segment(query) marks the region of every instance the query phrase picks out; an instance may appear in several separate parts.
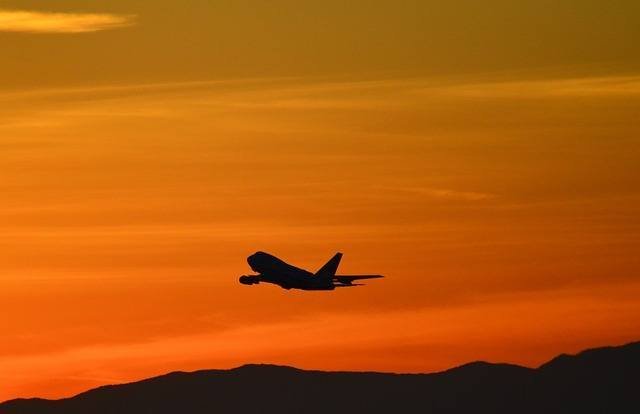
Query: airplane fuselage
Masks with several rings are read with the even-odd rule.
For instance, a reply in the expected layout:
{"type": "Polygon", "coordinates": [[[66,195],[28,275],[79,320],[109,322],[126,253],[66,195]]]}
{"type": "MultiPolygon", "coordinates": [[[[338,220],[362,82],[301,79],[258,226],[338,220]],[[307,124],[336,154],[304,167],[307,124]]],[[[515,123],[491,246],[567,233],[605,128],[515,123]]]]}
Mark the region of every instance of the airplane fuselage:
{"type": "Polygon", "coordinates": [[[317,277],[311,272],[293,266],[267,253],[262,252],[258,252],[248,257],[247,261],[252,270],[259,275],[253,275],[241,276],[240,282],[246,284],[254,284],[262,282],[271,283],[286,289],[319,290],[333,290],[335,287],[331,280],[323,280],[317,277]]]}

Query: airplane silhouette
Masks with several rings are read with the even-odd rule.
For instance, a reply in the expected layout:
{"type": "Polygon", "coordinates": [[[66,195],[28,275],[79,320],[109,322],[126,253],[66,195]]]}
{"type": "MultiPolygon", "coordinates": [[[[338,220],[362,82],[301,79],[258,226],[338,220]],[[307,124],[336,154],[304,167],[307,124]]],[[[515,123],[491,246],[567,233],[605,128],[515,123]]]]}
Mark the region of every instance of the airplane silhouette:
{"type": "Polygon", "coordinates": [[[244,275],[239,278],[239,282],[246,285],[258,284],[262,282],[275,284],[285,289],[316,290],[333,290],[337,287],[347,287],[359,286],[363,284],[353,284],[355,280],[382,278],[382,275],[335,275],[343,253],[337,253],[321,268],[315,274],[288,264],[274,256],[264,252],[257,252],[247,258],[247,262],[253,271],[258,272],[258,275],[244,275]]]}

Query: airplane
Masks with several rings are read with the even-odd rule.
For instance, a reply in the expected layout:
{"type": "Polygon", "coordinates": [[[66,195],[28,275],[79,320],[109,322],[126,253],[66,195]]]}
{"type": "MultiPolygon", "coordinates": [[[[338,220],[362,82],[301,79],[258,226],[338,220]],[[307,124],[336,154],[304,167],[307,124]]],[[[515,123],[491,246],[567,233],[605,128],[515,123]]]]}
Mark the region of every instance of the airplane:
{"type": "Polygon", "coordinates": [[[346,287],[363,286],[352,282],[359,280],[381,278],[383,275],[337,275],[336,272],[343,254],[337,253],[323,266],[315,274],[286,263],[273,255],[263,252],[257,252],[246,259],[252,270],[259,274],[253,275],[244,275],[239,278],[240,283],[246,285],[258,284],[263,282],[277,285],[287,290],[293,289],[308,290],[333,290],[340,287],[346,287]]]}

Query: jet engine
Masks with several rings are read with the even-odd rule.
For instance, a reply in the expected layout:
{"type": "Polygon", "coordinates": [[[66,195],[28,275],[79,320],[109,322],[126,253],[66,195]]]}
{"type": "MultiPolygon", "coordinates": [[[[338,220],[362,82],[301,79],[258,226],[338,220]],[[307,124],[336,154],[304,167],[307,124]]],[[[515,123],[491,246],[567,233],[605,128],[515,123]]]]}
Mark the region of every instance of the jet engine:
{"type": "Polygon", "coordinates": [[[246,285],[259,284],[259,276],[245,275],[244,275],[239,278],[239,282],[246,285]]]}

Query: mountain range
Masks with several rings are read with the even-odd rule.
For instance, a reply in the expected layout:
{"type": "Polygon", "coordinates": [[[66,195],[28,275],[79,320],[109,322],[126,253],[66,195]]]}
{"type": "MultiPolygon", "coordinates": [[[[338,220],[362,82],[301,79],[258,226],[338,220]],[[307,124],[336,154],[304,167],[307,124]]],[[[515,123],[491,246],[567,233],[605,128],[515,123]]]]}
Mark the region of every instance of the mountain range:
{"type": "Polygon", "coordinates": [[[640,341],[626,345],[587,350],[575,355],[561,355],[537,368],[528,368],[516,365],[474,362],[445,371],[431,374],[397,374],[366,372],[330,372],[302,370],[290,367],[269,365],[247,365],[229,370],[207,370],[192,372],[175,372],[133,383],[100,387],[69,398],[57,400],[33,399],[16,399],[0,404],[0,414],[63,414],[216,413],[333,413],[493,413],[640,413],[640,341]]]}

